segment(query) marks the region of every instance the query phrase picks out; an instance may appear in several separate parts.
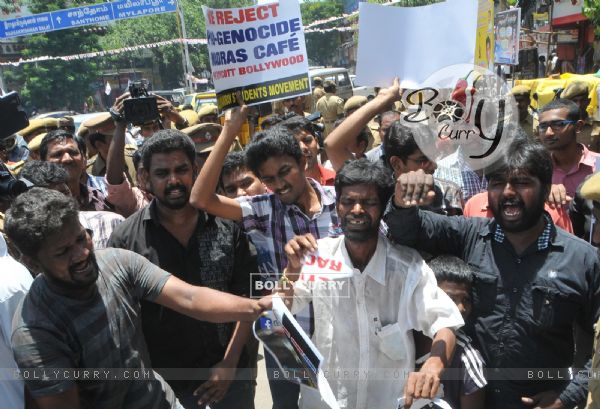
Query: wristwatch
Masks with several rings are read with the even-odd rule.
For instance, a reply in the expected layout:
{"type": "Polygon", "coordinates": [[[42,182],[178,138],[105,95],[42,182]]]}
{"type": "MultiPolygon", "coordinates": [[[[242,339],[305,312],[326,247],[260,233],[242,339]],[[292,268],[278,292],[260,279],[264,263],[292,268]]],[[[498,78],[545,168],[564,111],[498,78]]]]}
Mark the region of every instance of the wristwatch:
{"type": "Polygon", "coordinates": [[[124,115],[118,112],[117,112],[112,106],[109,111],[110,114],[112,118],[115,122],[121,122],[125,120],[125,119],[124,115]]]}

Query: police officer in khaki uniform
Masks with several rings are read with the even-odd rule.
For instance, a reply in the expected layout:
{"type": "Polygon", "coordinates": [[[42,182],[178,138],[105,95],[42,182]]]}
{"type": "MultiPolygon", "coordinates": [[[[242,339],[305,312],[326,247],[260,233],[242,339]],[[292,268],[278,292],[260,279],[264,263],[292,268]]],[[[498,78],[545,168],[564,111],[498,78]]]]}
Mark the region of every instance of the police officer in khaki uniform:
{"type": "Polygon", "coordinates": [[[201,106],[197,113],[198,115],[198,124],[205,123],[211,123],[220,124],[218,116],[218,107],[213,104],[206,104],[201,106]]]}
{"type": "Polygon", "coordinates": [[[519,119],[519,124],[522,130],[532,139],[537,138],[537,129],[534,128],[533,118],[530,111],[530,105],[531,101],[530,98],[531,88],[524,85],[518,85],[512,88],[511,92],[517,103],[519,119]]]}
{"type": "Polygon", "coordinates": [[[46,134],[47,133],[42,133],[33,138],[28,144],[28,148],[30,152],[29,159],[32,160],[41,160],[39,150],[40,150],[41,142],[45,136],[46,134]]]}
{"type": "Polygon", "coordinates": [[[568,99],[578,104],[580,108],[581,118],[585,123],[578,136],[578,142],[579,142],[587,146],[591,151],[600,152],[600,123],[592,120],[587,113],[587,108],[590,102],[589,94],[590,94],[587,83],[582,81],[573,81],[567,85],[560,95],[561,98],[568,99]]]}
{"type": "Polygon", "coordinates": [[[199,169],[203,166],[213,148],[215,143],[221,132],[222,128],[221,124],[207,123],[202,123],[194,126],[183,129],[182,132],[189,136],[194,143],[196,150],[196,164],[199,169]]]}
{"type": "Polygon", "coordinates": [[[320,77],[314,77],[313,80],[313,84],[312,101],[313,105],[311,109],[312,113],[316,111],[316,104],[319,100],[319,99],[325,95],[325,91],[323,87],[323,79],[320,77]]]}
{"type": "MultiPolygon", "coordinates": [[[[198,114],[192,109],[185,109],[179,112],[179,114],[185,119],[185,124],[187,125],[182,128],[185,128],[193,126],[197,124],[199,119],[198,114]]],[[[177,129],[176,124],[172,123],[172,125],[171,125],[173,129],[177,129]]]]}
{"type": "Polygon", "coordinates": [[[335,83],[331,81],[325,81],[324,84],[325,95],[317,101],[316,110],[321,112],[322,118],[325,128],[323,136],[326,138],[327,136],[333,129],[334,124],[336,120],[343,117],[344,113],[344,103],[343,99],[335,95],[336,89],[335,83]]]}
{"type": "Polygon", "coordinates": [[[75,133],[74,121],[72,117],[64,117],[62,118],[48,118],[34,119],[30,120],[29,126],[18,132],[25,140],[28,143],[35,137],[40,134],[49,132],[53,130],[62,129],[75,133]]]}
{"type": "MultiPolygon", "coordinates": [[[[106,173],[106,159],[108,155],[109,146],[115,131],[115,125],[110,113],[107,112],[89,119],[83,122],[84,131],[86,142],[98,153],[88,159],[86,172],[94,176],[104,176],[106,173]]],[[[133,161],[133,155],[137,149],[135,146],[126,144],[124,149],[125,155],[125,165],[127,179],[134,187],[136,183],[136,170],[133,161]]]]}

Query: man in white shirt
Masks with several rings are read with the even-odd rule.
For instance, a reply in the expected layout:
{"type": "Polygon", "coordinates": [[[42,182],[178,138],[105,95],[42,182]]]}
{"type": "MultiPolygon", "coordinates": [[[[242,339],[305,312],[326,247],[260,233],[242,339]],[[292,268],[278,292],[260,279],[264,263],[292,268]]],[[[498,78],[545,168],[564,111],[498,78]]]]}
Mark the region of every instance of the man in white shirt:
{"type": "Polygon", "coordinates": [[[33,280],[32,276],[26,268],[15,260],[8,254],[6,242],[0,233],[0,408],[24,408],[24,389],[22,381],[16,379],[17,366],[14,360],[11,348],[12,321],[16,308],[27,292],[33,280]]]}
{"type": "MultiPolygon", "coordinates": [[[[283,295],[292,312],[302,308],[309,302],[313,302],[315,314],[314,342],[325,358],[323,369],[341,408],[364,409],[397,409],[405,397],[404,404],[409,406],[414,398],[436,396],[441,373],[451,357],[455,343],[454,330],[463,325],[461,315],[452,301],[437,287],[434,275],[416,251],[393,243],[378,233],[384,208],[391,194],[389,171],[380,164],[361,159],[349,162],[338,172],[336,180],[337,208],[344,236],[315,240],[311,234],[295,237],[285,247],[288,263],[282,279],[283,295]],[[341,263],[347,272],[345,277],[336,279],[338,285],[319,286],[309,272],[302,274],[304,257],[311,252],[323,260],[328,259],[327,265],[341,263]],[[421,331],[434,340],[431,355],[418,373],[414,373],[415,347],[412,330],[421,331]],[[344,375],[349,370],[350,376],[344,375]]],[[[303,393],[302,408],[316,408],[321,406],[313,397],[303,393]]]]}

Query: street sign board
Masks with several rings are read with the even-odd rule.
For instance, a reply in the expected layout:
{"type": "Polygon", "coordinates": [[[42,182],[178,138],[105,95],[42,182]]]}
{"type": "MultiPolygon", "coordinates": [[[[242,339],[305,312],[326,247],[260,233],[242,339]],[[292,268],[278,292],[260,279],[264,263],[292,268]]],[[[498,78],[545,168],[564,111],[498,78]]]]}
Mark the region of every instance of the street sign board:
{"type": "Polygon", "coordinates": [[[51,13],[54,26],[54,30],[58,30],[86,25],[106,22],[114,19],[112,5],[109,3],[104,3],[84,7],[80,7],[56,11],[51,13]]]}
{"type": "Polygon", "coordinates": [[[126,0],[112,2],[114,13],[114,19],[124,19],[140,17],[147,15],[171,12],[176,12],[177,4],[176,0],[140,0],[136,1],[126,0]]]}
{"type": "Polygon", "coordinates": [[[11,38],[82,26],[109,22],[115,20],[134,18],[163,13],[173,12],[177,11],[177,0],[118,0],[112,2],[72,8],[4,20],[0,21],[0,38],[11,38]]]}

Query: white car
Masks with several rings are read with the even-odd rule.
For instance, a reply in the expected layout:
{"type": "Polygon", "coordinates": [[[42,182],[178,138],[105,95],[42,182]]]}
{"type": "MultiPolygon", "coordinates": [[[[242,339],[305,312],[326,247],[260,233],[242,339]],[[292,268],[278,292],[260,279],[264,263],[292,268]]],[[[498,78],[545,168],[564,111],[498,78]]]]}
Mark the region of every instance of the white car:
{"type": "Polygon", "coordinates": [[[367,97],[375,97],[376,94],[374,88],[365,86],[357,85],[356,80],[356,75],[350,75],[350,79],[352,83],[353,89],[353,94],[355,95],[359,95],[367,97]]]}

